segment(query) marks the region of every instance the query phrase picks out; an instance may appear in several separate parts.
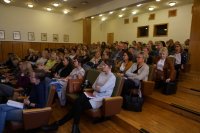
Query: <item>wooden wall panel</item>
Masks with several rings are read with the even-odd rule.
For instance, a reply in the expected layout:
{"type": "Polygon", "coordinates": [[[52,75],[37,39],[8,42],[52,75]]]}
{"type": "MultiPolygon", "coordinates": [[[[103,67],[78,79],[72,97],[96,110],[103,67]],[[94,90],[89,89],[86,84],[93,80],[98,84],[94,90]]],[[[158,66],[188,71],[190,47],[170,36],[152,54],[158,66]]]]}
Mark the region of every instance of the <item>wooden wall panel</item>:
{"type": "Polygon", "coordinates": [[[12,41],[0,41],[0,62],[6,61],[7,59],[7,54],[10,53],[14,53],[16,54],[23,59],[27,54],[28,49],[31,48],[40,52],[44,49],[46,48],[50,48],[55,49],[64,47],[69,48],[70,46],[74,46],[78,44],[72,43],[56,43],[40,42],[28,42],[12,41]]]}
{"type": "Polygon", "coordinates": [[[22,51],[22,57],[24,58],[28,53],[28,49],[31,48],[31,42],[23,42],[22,51]]]}
{"type": "Polygon", "coordinates": [[[37,42],[32,43],[34,42],[31,43],[31,48],[37,51],[41,51],[41,43],[37,42]]]}
{"type": "Polygon", "coordinates": [[[0,63],[3,62],[2,51],[2,43],[0,41],[0,63]]]}
{"type": "Polygon", "coordinates": [[[14,42],[12,43],[13,45],[13,53],[14,53],[20,57],[21,58],[23,58],[23,43],[21,42],[14,42]]]}
{"type": "Polygon", "coordinates": [[[91,19],[89,18],[85,18],[87,19],[83,19],[83,43],[86,44],[91,44],[91,19]]]}
{"type": "Polygon", "coordinates": [[[49,48],[49,44],[47,43],[41,43],[41,51],[47,48],[49,48]]]}
{"type": "Polygon", "coordinates": [[[200,61],[199,63],[198,58],[200,55],[200,36],[199,38],[200,32],[200,24],[199,26],[200,18],[200,1],[198,0],[194,0],[194,4],[192,10],[193,15],[192,18],[192,22],[191,31],[190,42],[189,51],[191,55],[190,58],[191,67],[191,71],[196,73],[200,73],[200,61]]]}
{"type": "Polygon", "coordinates": [[[12,53],[13,51],[13,46],[11,45],[13,45],[11,41],[7,41],[9,42],[2,42],[2,53],[3,61],[6,61],[7,59],[7,55],[8,53],[12,53]]]}
{"type": "Polygon", "coordinates": [[[55,45],[57,44],[53,43],[49,43],[49,45],[48,45],[50,49],[56,49],[56,46],[55,45]]]}

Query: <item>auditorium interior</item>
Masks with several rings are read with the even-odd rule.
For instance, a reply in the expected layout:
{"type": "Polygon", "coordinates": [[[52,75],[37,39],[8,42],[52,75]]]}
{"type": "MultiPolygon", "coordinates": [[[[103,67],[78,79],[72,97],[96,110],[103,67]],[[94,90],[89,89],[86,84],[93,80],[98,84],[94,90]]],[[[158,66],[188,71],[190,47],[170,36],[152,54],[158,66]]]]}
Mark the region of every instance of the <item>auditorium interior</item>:
{"type": "MultiPolygon", "coordinates": [[[[200,133],[200,62],[197,60],[200,56],[200,0],[0,0],[0,113],[0,118],[2,118],[2,109],[1,104],[6,104],[7,100],[10,99],[27,104],[32,109],[22,109],[22,121],[6,119],[2,133],[43,133],[47,132],[66,133],[163,133],[200,133]],[[98,108],[93,108],[90,97],[87,95],[92,108],[82,111],[80,120],[78,130],[74,129],[74,121],[71,120],[51,130],[44,128],[52,123],[59,120],[67,113],[76,107],[77,99],[87,92],[91,93],[91,87],[100,94],[101,92],[93,86],[103,73],[111,68],[116,78],[114,89],[111,96],[102,98],[102,105],[98,108]],[[31,76],[32,71],[39,72],[34,69],[42,69],[50,80],[45,86],[45,106],[42,108],[32,108],[37,106],[31,102],[25,103],[32,91],[27,88],[19,87],[17,75],[21,70],[20,63],[25,64],[26,70],[30,77],[30,82],[32,82],[31,76]],[[140,71],[140,57],[148,68],[147,80],[143,78],[138,80],[140,85],[136,86],[135,80],[131,80],[127,73],[133,66],[126,65],[126,54],[131,61],[131,65],[138,64],[136,70],[131,74],[138,74],[140,71]],[[137,94],[137,98],[142,98],[141,108],[138,111],[136,106],[133,110],[133,101],[128,106],[128,101],[137,94]],[[136,88],[130,88],[130,94],[123,94],[125,86],[127,80],[133,81],[136,88]],[[62,72],[65,66],[65,60],[73,67],[65,78],[61,78],[62,72]],[[81,67],[85,73],[80,79],[80,74],[75,75],[77,79],[67,77],[73,74],[74,69],[81,67]],[[12,96],[5,96],[2,84],[13,88],[12,96]],[[166,68],[162,61],[163,53],[167,52],[164,62],[169,61],[166,68]],[[64,86],[64,92],[59,90],[58,84],[64,86]],[[110,67],[107,61],[111,60],[114,66],[110,67]],[[64,105],[61,100],[64,93],[64,105]],[[45,62],[43,55],[46,53],[45,62]],[[76,61],[82,65],[76,65],[76,61]],[[175,53],[179,50],[179,54],[175,53]],[[108,66],[107,70],[104,66],[108,66]],[[165,74],[164,69],[167,69],[165,74]]],[[[0,121],[0,133],[1,133],[1,120],[0,121]]]]}

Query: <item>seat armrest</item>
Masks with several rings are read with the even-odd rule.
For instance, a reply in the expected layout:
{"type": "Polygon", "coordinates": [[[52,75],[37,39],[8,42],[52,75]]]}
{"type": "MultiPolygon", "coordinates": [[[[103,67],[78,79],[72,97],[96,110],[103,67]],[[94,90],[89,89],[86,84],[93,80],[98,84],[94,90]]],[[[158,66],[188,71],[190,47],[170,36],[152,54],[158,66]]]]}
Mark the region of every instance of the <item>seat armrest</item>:
{"type": "Polygon", "coordinates": [[[103,112],[102,112],[104,116],[110,116],[120,113],[123,101],[123,98],[120,96],[114,96],[116,97],[104,98],[103,100],[103,104],[102,108],[103,112]]]}
{"type": "Polygon", "coordinates": [[[23,110],[23,115],[24,129],[27,130],[37,128],[42,126],[48,124],[49,119],[52,111],[52,108],[50,107],[45,107],[45,108],[29,109],[27,109],[23,110]]]}
{"type": "Polygon", "coordinates": [[[67,87],[66,91],[69,93],[76,93],[81,91],[81,85],[83,81],[83,79],[70,79],[69,78],[67,87]]]}
{"type": "Polygon", "coordinates": [[[87,92],[92,92],[95,91],[91,88],[86,88],[82,91],[87,92]]]}
{"type": "Polygon", "coordinates": [[[142,94],[145,96],[151,95],[154,89],[155,83],[154,81],[142,81],[142,87],[141,91],[142,89],[142,94]]]}

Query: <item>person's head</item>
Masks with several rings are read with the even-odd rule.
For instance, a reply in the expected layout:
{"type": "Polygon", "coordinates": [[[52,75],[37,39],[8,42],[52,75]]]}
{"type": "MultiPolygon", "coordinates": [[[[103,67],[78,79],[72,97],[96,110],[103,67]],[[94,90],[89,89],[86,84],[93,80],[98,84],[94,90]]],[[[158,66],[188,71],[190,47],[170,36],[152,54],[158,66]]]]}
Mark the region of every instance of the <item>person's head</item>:
{"type": "Polygon", "coordinates": [[[123,55],[123,60],[126,61],[132,61],[133,57],[133,56],[130,52],[126,51],[125,51],[123,55]]]}
{"type": "Polygon", "coordinates": [[[63,61],[63,65],[66,66],[69,64],[71,64],[71,58],[69,57],[64,57],[63,61]]]}
{"type": "Polygon", "coordinates": [[[42,53],[42,57],[46,59],[48,58],[48,51],[47,50],[43,50],[42,53]]]}
{"type": "Polygon", "coordinates": [[[111,58],[110,57],[110,53],[105,51],[104,51],[102,55],[102,58],[103,60],[111,58]]]}
{"type": "Polygon", "coordinates": [[[57,55],[56,52],[52,51],[50,55],[50,59],[52,60],[56,60],[57,55]]]}
{"type": "Polygon", "coordinates": [[[102,66],[102,71],[106,73],[110,72],[114,65],[114,64],[113,60],[107,59],[103,61],[104,64],[102,66]]]}
{"type": "Polygon", "coordinates": [[[73,64],[75,68],[77,68],[81,66],[82,66],[83,60],[81,58],[75,57],[73,60],[73,64]]]}
{"type": "Polygon", "coordinates": [[[139,52],[137,55],[137,64],[143,64],[144,63],[146,59],[145,60],[145,56],[144,52],[139,52]]]}
{"type": "Polygon", "coordinates": [[[168,55],[168,49],[166,47],[162,47],[164,48],[161,48],[159,52],[160,56],[162,59],[166,59],[168,55]]]}
{"type": "Polygon", "coordinates": [[[101,57],[101,52],[100,51],[96,51],[95,55],[95,59],[96,57],[97,59],[101,57]]]}
{"type": "Polygon", "coordinates": [[[40,60],[38,60],[35,65],[36,65],[36,68],[39,69],[44,69],[45,68],[44,61],[40,60]]]}
{"type": "Polygon", "coordinates": [[[178,53],[182,52],[182,47],[180,43],[179,42],[175,42],[175,49],[176,53],[178,53]]]}
{"type": "Polygon", "coordinates": [[[163,48],[163,46],[162,42],[158,41],[157,43],[156,41],[156,49],[159,50],[163,48]]]}
{"type": "Polygon", "coordinates": [[[33,71],[31,63],[27,61],[22,62],[21,60],[18,65],[19,65],[20,72],[25,74],[28,75],[29,74],[33,71]]]}
{"type": "Polygon", "coordinates": [[[45,80],[45,77],[46,75],[44,70],[37,69],[33,71],[30,73],[30,79],[31,83],[35,84],[39,84],[40,82],[45,80]]]}

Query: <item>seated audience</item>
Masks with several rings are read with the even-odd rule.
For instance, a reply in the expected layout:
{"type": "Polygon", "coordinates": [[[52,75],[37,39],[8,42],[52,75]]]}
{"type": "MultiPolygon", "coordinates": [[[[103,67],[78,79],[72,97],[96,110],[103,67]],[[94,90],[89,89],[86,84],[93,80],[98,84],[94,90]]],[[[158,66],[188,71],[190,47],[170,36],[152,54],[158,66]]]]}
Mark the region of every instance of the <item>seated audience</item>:
{"type": "Polygon", "coordinates": [[[79,126],[78,126],[80,121],[81,113],[85,110],[93,108],[93,109],[100,108],[102,105],[103,98],[111,97],[115,84],[116,78],[112,72],[111,71],[112,66],[113,64],[111,60],[104,60],[104,63],[102,71],[98,77],[97,78],[92,87],[94,91],[93,92],[93,93],[86,92],[86,94],[81,94],[76,100],[72,108],[64,117],[59,120],[48,126],[43,127],[43,130],[47,131],[51,130],[55,130],[60,126],[61,126],[71,119],[73,118],[74,120],[72,129],[72,133],[80,133],[79,126]],[[89,95],[94,98],[90,98],[86,95],[89,95]]]}
{"type": "MultiPolygon", "coordinates": [[[[42,70],[36,70],[30,74],[30,80],[33,85],[33,89],[32,89],[30,94],[28,98],[24,100],[24,105],[29,108],[41,108],[45,107],[46,102],[45,99],[45,80],[44,82],[45,76],[45,72],[42,70]]],[[[17,121],[22,122],[23,118],[22,114],[23,110],[24,109],[15,108],[17,107],[12,107],[6,104],[0,104],[0,133],[4,133],[3,132],[5,126],[5,122],[8,121],[17,121]]]]}
{"type": "MultiPolygon", "coordinates": [[[[52,80],[51,85],[56,85],[56,91],[58,95],[59,101],[60,99],[60,103],[63,107],[66,103],[66,90],[67,84],[69,79],[83,79],[84,75],[85,75],[85,71],[82,67],[81,64],[82,66],[81,62],[83,62],[78,58],[74,58],[73,63],[75,68],[72,71],[69,75],[70,76],[64,77],[62,77],[56,80],[57,81],[53,81],[52,80]]],[[[66,61],[67,63],[67,60],[66,61]]]]}

